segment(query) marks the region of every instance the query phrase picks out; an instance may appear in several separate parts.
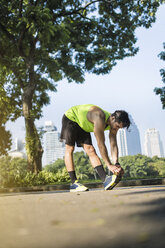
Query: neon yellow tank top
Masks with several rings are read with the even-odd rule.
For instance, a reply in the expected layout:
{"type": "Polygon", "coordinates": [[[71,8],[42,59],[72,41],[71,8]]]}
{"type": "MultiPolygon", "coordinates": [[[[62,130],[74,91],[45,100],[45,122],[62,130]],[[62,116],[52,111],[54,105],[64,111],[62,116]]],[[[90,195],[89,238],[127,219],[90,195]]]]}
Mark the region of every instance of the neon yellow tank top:
{"type": "MultiPolygon", "coordinates": [[[[71,107],[70,109],[65,112],[66,117],[71,120],[77,123],[81,128],[87,132],[93,132],[94,130],[94,124],[90,122],[87,118],[87,114],[90,108],[96,105],[90,104],[85,104],[83,105],[79,105],[71,107]]],[[[105,115],[105,121],[107,121],[107,120],[111,114],[108,112],[103,110],[99,107],[104,113],[105,115]]],[[[110,126],[108,126],[104,129],[107,130],[111,129],[110,128],[110,126]]]]}

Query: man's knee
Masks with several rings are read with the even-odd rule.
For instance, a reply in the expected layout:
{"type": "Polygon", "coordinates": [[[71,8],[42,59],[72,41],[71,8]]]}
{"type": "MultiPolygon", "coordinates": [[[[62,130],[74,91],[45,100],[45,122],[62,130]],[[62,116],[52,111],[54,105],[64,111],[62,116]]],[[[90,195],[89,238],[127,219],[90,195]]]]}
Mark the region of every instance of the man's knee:
{"type": "Polygon", "coordinates": [[[90,156],[96,154],[95,148],[91,145],[84,145],[84,149],[88,156],[90,156]]]}
{"type": "Polygon", "coordinates": [[[68,153],[73,153],[74,152],[74,148],[76,147],[67,145],[65,147],[65,152],[68,153]]]}

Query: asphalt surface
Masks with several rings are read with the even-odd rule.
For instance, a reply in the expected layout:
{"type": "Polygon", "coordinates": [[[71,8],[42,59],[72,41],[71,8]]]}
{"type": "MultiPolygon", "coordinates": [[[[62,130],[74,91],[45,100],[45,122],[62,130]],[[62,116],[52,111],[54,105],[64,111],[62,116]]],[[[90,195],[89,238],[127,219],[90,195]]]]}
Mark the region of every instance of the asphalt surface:
{"type": "Polygon", "coordinates": [[[93,248],[104,248],[108,247],[115,248],[129,247],[134,248],[165,248],[165,185],[155,186],[125,187],[121,187],[115,188],[111,191],[105,191],[101,189],[94,189],[87,192],[79,193],[71,193],[67,191],[61,191],[22,193],[9,193],[0,195],[0,248],[84,248],[88,247],[93,248]]]}

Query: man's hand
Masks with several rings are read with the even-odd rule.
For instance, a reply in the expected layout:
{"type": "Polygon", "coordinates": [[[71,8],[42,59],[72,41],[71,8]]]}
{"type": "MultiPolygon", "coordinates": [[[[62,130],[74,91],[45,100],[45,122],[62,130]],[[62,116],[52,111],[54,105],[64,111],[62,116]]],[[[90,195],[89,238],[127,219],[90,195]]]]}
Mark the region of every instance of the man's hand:
{"type": "Polygon", "coordinates": [[[120,163],[116,163],[115,165],[121,168],[120,175],[123,176],[124,174],[124,170],[121,166],[120,163]]]}
{"type": "Polygon", "coordinates": [[[124,174],[124,170],[120,165],[119,163],[114,164],[116,165],[112,165],[108,166],[109,170],[114,174],[123,176],[124,174]]]}

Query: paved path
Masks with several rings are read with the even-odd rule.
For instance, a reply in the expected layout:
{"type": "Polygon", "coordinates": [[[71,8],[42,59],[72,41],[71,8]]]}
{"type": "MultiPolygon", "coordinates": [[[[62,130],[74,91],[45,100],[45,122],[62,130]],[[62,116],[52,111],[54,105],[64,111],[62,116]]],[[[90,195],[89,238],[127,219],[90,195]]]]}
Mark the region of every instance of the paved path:
{"type": "Polygon", "coordinates": [[[165,248],[165,186],[149,186],[147,187],[134,187],[116,188],[112,191],[94,190],[82,193],[56,192],[35,193],[5,194],[0,194],[0,248],[88,248],[121,248],[125,247],[138,248],[136,247],[144,248],[165,248]]]}

